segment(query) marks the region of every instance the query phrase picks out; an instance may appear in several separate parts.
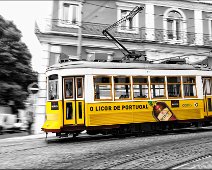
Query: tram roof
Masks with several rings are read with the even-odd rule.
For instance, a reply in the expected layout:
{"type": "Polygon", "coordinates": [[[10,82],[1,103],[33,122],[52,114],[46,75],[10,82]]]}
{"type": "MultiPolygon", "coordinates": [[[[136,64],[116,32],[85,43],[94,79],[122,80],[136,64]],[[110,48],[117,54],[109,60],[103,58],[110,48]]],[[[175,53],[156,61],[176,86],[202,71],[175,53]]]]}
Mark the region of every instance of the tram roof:
{"type": "Polygon", "coordinates": [[[148,63],[130,63],[112,62],[101,62],[83,61],[68,61],[70,62],[59,63],[51,66],[47,68],[47,71],[53,70],[64,69],[86,68],[103,69],[142,69],[161,70],[212,70],[209,68],[205,68],[198,66],[187,64],[174,64],[148,63]]]}

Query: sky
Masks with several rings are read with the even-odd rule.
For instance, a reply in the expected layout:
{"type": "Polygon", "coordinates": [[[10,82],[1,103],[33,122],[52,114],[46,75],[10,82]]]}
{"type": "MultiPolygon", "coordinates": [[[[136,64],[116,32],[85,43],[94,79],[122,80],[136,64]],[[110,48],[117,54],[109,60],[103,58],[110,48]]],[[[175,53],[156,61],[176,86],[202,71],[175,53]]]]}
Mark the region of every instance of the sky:
{"type": "Polygon", "coordinates": [[[38,56],[39,58],[41,54],[42,56],[42,51],[41,46],[34,32],[35,19],[36,20],[43,17],[42,16],[46,15],[46,7],[48,1],[43,1],[37,0],[39,1],[25,0],[22,1],[18,0],[0,0],[0,14],[4,19],[12,21],[22,33],[23,36],[21,40],[26,44],[29,50],[32,55],[32,64],[33,70],[39,70],[39,63],[38,56]]]}

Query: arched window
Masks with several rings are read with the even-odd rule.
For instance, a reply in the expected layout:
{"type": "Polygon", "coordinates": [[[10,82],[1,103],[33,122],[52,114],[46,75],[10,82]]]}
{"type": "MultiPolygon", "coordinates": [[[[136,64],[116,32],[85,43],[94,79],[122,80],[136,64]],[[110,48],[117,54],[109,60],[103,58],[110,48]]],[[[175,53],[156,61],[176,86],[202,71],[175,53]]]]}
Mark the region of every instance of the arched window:
{"type": "Polygon", "coordinates": [[[208,26],[209,32],[209,39],[212,40],[212,14],[210,14],[207,16],[208,20],[208,25],[209,27],[208,26]]]}
{"type": "Polygon", "coordinates": [[[176,11],[171,11],[168,16],[167,19],[168,40],[169,39],[173,39],[180,40],[181,38],[181,33],[182,19],[181,15],[176,11]]]}
{"type": "Polygon", "coordinates": [[[164,24],[165,36],[167,40],[173,40],[180,41],[184,40],[185,42],[186,26],[186,22],[185,16],[182,11],[181,11],[178,9],[170,9],[166,11],[164,15],[164,24]]]}

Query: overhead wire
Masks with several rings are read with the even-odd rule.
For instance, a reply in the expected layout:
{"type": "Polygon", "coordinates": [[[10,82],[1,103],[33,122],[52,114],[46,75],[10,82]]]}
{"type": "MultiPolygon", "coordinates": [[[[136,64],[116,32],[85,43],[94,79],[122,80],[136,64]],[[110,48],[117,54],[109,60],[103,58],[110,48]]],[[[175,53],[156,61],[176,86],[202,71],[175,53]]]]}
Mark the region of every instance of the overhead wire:
{"type": "MultiPolygon", "coordinates": [[[[86,19],[90,17],[90,16],[94,15],[94,13],[102,9],[102,7],[105,6],[105,7],[106,8],[105,4],[106,5],[108,2],[111,2],[109,1],[104,2],[102,5],[97,5],[90,3],[86,3],[88,4],[94,5],[98,7],[99,8],[92,10],[94,11],[89,11],[90,13],[86,16],[83,18],[86,19]],[[103,5],[103,4],[104,4],[104,5],[103,5]]],[[[87,2],[83,2],[85,3],[87,2]]]]}
{"type": "MultiPolygon", "coordinates": [[[[112,9],[113,10],[117,10],[117,8],[112,7],[103,5],[102,3],[102,5],[96,4],[86,1],[83,2],[83,3],[96,6],[103,8],[112,9]]],[[[199,19],[190,17],[185,19],[188,20],[200,20],[207,21],[210,19],[208,18],[203,18],[199,19]]],[[[155,16],[158,17],[164,17],[164,15],[162,14],[150,14],[155,16]]],[[[187,29],[190,28],[194,28],[195,26],[196,25],[191,25],[193,26],[187,27],[187,29]]],[[[117,47],[121,50],[117,45],[117,44],[114,43],[117,47]]],[[[146,13],[144,14],[149,14],[149,13],[144,12],[146,13]]],[[[121,52],[125,55],[122,50],[121,52]]],[[[111,1],[108,1],[105,3],[109,2],[111,1]]],[[[139,12],[139,13],[143,13],[141,12],[143,11],[139,12]]],[[[88,23],[90,22],[85,22],[88,23]]],[[[109,39],[107,36],[106,37],[109,39]]]]}
{"type": "MultiPolygon", "coordinates": [[[[87,4],[100,7],[103,8],[109,8],[107,9],[117,10],[117,8],[107,6],[103,5],[96,4],[86,1],[82,3],[87,4]]],[[[212,18],[206,18],[198,19],[190,17],[185,19],[188,20],[198,20],[207,21],[212,20],[212,18]]],[[[152,15],[153,15],[157,17],[164,17],[164,14],[151,14],[152,15]]],[[[186,28],[189,28],[196,27],[194,25],[192,26],[186,28]]],[[[112,2],[110,0],[105,3],[112,2]]],[[[147,15],[145,14],[149,14],[151,13],[146,13],[146,12],[143,14],[147,15]]],[[[140,11],[139,13],[143,13],[144,12],[140,11]]],[[[51,19],[54,20],[58,20],[56,19],[51,19]]],[[[88,16],[83,17],[85,18],[88,16]]],[[[92,13],[93,15],[93,12],[92,13]]]]}
{"type": "MultiPolygon", "coordinates": [[[[100,7],[107,8],[115,10],[117,10],[117,8],[110,7],[102,5],[100,5],[89,2],[85,1],[87,2],[83,2],[85,3],[96,6],[100,7]]],[[[197,18],[188,17],[190,18],[186,18],[186,20],[190,19],[191,20],[201,20],[206,21],[211,20],[209,18],[195,19],[197,18]]],[[[164,15],[162,14],[151,14],[157,17],[164,17],[164,15]]],[[[187,29],[194,28],[195,28],[195,25],[190,25],[192,26],[187,27],[187,29]]],[[[148,13],[144,12],[146,13],[144,14],[150,14],[148,13]]],[[[138,12],[141,13],[142,13],[142,11],[138,12]]],[[[212,18],[211,19],[212,21],[212,18]]]]}
{"type": "MultiPolygon", "coordinates": [[[[110,7],[108,6],[95,4],[87,1],[83,2],[83,3],[92,5],[97,6],[103,8],[108,8],[113,10],[117,10],[117,8],[110,7]]],[[[208,19],[201,18],[203,19],[197,19],[189,17],[190,18],[186,18],[188,21],[188,19],[195,20],[204,20],[208,21],[210,19],[206,18],[208,19]]],[[[164,17],[164,15],[162,14],[151,14],[157,17],[164,17]]],[[[195,25],[190,25],[192,26],[187,27],[187,29],[191,28],[195,28],[195,25]]],[[[106,3],[110,2],[111,1],[107,1],[106,3]]],[[[82,22],[85,23],[90,23],[88,22],[82,22]]],[[[144,14],[148,14],[150,13],[146,13],[144,14]]],[[[140,11],[139,13],[141,13],[140,11]]],[[[54,20],[53,18],[52,20],[54,20]]]]}
{"type": "MultiPolygon", "coordinates": [[[[115,10],[117,10],[117,8],[110,7],[102,5],[100,5],[92,3],[86,1],[85,3],[84,1],[84,3],[96,6],[100,7],[107,8],[115,10]]],[[[195,18],[190,17],[185,19],[197,20],[206,20],[207,22],[209,18],[205,18],[205,19],[204,18],[200,19],[197,19],[195,18]]],[[[164,17],[164,15],[162,14],[151,14],[158,17],[164,17]]],[[[145,11],[145,14],[149,14],[151,13],[146,13],[145,11]]],[[[143,12],[138,12],[141,13],[143,12]]]]}

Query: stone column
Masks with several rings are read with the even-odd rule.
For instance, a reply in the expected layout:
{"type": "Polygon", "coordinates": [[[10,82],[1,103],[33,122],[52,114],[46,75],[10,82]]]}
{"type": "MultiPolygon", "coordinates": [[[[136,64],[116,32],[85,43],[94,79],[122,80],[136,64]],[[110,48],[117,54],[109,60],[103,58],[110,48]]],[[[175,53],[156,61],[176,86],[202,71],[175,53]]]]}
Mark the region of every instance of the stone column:
{"type": "Polygon", "coordinates": [[[194,13],[194,17],[195,33],[195,44],[198,45],[203,45],[204,41],[203,43],[203,24],[202,15],[202,11],[198,10],[195,10],[194,13]]]}
{"type": "Polygon", "coordinates": [[[50,49],[50,45],[48,44],[41,44],[42,46],[42,50],[43,50],[40,57],[40,69],[36,72],[38,72],[38,80],[39,92],[33,96],[30,96],[33,98],[34,96],[34,101],[35,111],[34,116],[35,114],[35,120],[33,126],[34,134],[38,134],[42,132],[41,129],[42,126],[45,120],[45,116],[46,92],[46,78],[45,73],[47,66],[48,68],[49,63],[50,49]]]}
{"type": "Polygon", "coordinates": [[[152,41],[155,39],[155,29],[154,14],[154,5],[152,4],[146,4],[145,9],[145,18],[146,34],[146,39],[152,41]]]}

